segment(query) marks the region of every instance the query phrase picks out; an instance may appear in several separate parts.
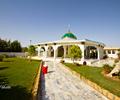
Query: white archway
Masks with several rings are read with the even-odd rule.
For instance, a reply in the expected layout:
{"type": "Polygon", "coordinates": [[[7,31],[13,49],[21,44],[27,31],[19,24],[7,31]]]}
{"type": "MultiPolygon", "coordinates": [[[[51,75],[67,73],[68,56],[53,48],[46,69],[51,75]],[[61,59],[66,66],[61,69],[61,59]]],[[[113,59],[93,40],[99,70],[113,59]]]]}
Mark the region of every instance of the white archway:
{"type": "Polygon", "coordinates": [[[85,51],[84,49],[84,53],[85,59],[98,59],[98,51],[96,47],[94,46],[86,46],[85,51]]]}
{"type": "Polygon", "coordinates": [[[54,57],[54,50],[53,46],[48,46],[47,56],[50,57],[54,57]]]}

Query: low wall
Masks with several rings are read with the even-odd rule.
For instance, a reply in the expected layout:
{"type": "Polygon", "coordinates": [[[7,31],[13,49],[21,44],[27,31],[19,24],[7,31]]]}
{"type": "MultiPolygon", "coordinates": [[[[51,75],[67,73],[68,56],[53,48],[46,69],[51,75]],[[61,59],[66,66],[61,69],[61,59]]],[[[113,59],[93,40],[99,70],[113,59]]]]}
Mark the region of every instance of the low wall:
{"type": "MultiPolygon", "coordinates": [[[[47,58],[35,56],[31,58],[37,60],[50,61],[54,61],[61,62],[61,60],[63,60],[68,63],[73,63],[73,60],[70,58],[66,58],[62,59],[62,57],[58,57],[55,59],[52,57],[47,57],[47,58]]],[[[86,65],[92,65],[90,64],[96,61],[99,61],[97,60],[85,60],[87,59],[83,60],[74,60],[75,63],[83,64],[84,61],[88,64],[86,65]]]]}
{"type": "Polygon", "coordinates": [[[107,54],[108,57],[113,58],[118,58],[118,55],[116,54],[107,54]]]}
{"type": "Polygon", "coordinates": [[[0,52],[0,56],[1,54],[5,54],[9,56],[14,56],[27,57],[28,55],[28,53],[26,52],[0,52]]]}
{"type": "Polygon", "coordinates": [[[40,84],[40,79],[41,71],[41,67],[43,64],[42,60],[41,63],[37,71],[37,72],[33,85],[31,93],[32,95],[32,100],[38,100],[38,91],[40,87],[39,88],[40,84]]]}
{"type": "MultiPolygon", "coordinates": [[[[66,68],[70,71],[71,71],[73,75],[75,75],[89,85],[102,94],[108,98],[108,99],[113,100],[120,100],[120,97],[117,96],[111,93],[107,90],[104,89],[95,83],[87,79],[83,76],[82,76],[78,73],[68,67],[64,67],[66,68]]],[[[65,66],[64,64],[63,66],[65,66]]]]}

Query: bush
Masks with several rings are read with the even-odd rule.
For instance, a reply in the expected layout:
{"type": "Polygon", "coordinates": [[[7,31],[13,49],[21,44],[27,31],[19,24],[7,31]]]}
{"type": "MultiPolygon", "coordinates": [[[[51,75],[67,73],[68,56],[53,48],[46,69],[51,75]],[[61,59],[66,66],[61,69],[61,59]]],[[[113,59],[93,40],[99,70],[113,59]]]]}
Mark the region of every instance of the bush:
{"type": "Polygon", "coordinates": [[[112,76],[114,76],[118,78],[119,80],[120,78],[120,71],[116,73],[113,73],[112,76]]]}
{"type": "Polygon", "coordinates": [[[6,58],[10,57],[6,54],[3,54],[1,55],[5,58],[6,58]]]}
{"type": "Polygon", "coordinates": [[[103,72],[106,74],[110,73],[112,70],[113,69],[110,65],[106,64],[104,65],[103,66],[103,72]]]}
{"type": "Polygon", "coordinates": [[[77,66],[81,66],[81,64],[77,63],[73,63],[77,66]]]}
{"type": "Polygon", "coordinates": [[[83,65],[87,65],[87,62],[85,61],[84,60],[83,65]]]}
{"type": "Polygon", "coordinates": [[[63,63],[66,62],[62,59],[61,61],[60,59],[60,63],[63,63]]]}
{"type": "Polygon", "coordinates": [[[113,64],[113,67],[117,66],[115,65],[117,64],[113,64]]]}
{"type": "Polygon", "coordinates": [[[3,61],[3,57],[4,59],[3,55],[0,55],[0,61],[3,61]]]}
{"type": "Polygon", "coordinates": [[[114,63],[118,63],[119,61],[119,59],[115,59],[114,62],[114,63]]]}

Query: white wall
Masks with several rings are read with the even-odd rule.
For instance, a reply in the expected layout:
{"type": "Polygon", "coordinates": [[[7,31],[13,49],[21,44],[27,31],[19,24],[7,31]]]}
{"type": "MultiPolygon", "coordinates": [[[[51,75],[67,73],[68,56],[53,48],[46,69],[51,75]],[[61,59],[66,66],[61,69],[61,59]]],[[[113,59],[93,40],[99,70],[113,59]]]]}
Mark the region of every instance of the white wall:
{"type": "Polygon", "coordinates": [[[98,51],[98,59],[102,59],[104,55],[104,51],[102,47],[97,47],[98,51]]]}
{"type": "Polygon", "coordinates": [[[112,50],[104,50],[106,51],[106,55],[109,57],[113,58],[117,58],[118,56],[117,57],[118,51],[119,50],[114,50],[115,52],[115,54],[112,53],[112,50]],[[107,52],[110,51],[110,53],[107,52]]]}
{"type": "Polygon", "coordinates": [[[0,52],[0,56],[2,54],[7,54],[9,56],[19,56],[24,57],[28,56],[28,53],[26,52],[27,53],[23,52],[0,52]]]}

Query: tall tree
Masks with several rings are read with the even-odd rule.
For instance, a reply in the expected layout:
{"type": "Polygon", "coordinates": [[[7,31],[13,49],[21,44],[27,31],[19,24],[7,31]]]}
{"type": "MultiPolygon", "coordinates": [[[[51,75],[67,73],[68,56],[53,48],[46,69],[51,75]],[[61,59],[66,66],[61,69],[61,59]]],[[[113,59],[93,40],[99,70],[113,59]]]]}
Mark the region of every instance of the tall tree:
{"type": "Polygon", "coordinates": [[[73,59],[73,64],[74,62],[74,60],[80,58],[82,58],[82,53],[80,48],[78,47],[80,46],[72,45],[69,49],[69,57],[73,59]]]}
{"type": "Polygon", "coordinates": [[[30,45],[28,49],[28,51],[30,58],[29,56],[30,59],[29,60],[31,61],[31,56],[35,55],[35,46],[31,45],[30,45]]]}
{"type": "Polygon", "coordinates": [[[7,52],[11,52],[11,41],[9,41],[11,40],[7,41],[7,52]]]}
{"type": "Polygon", "coordinates": [[[21,52],[22,50],[20,42],[19,42],[16,40],[12,42],[11,45],[11,51],[14,52],[21,52]]]}
{"type": "Polygon", "coordinates": [[[0,52],[6,52],[7,50],[7,41],[0,39],[0,52]]]}

